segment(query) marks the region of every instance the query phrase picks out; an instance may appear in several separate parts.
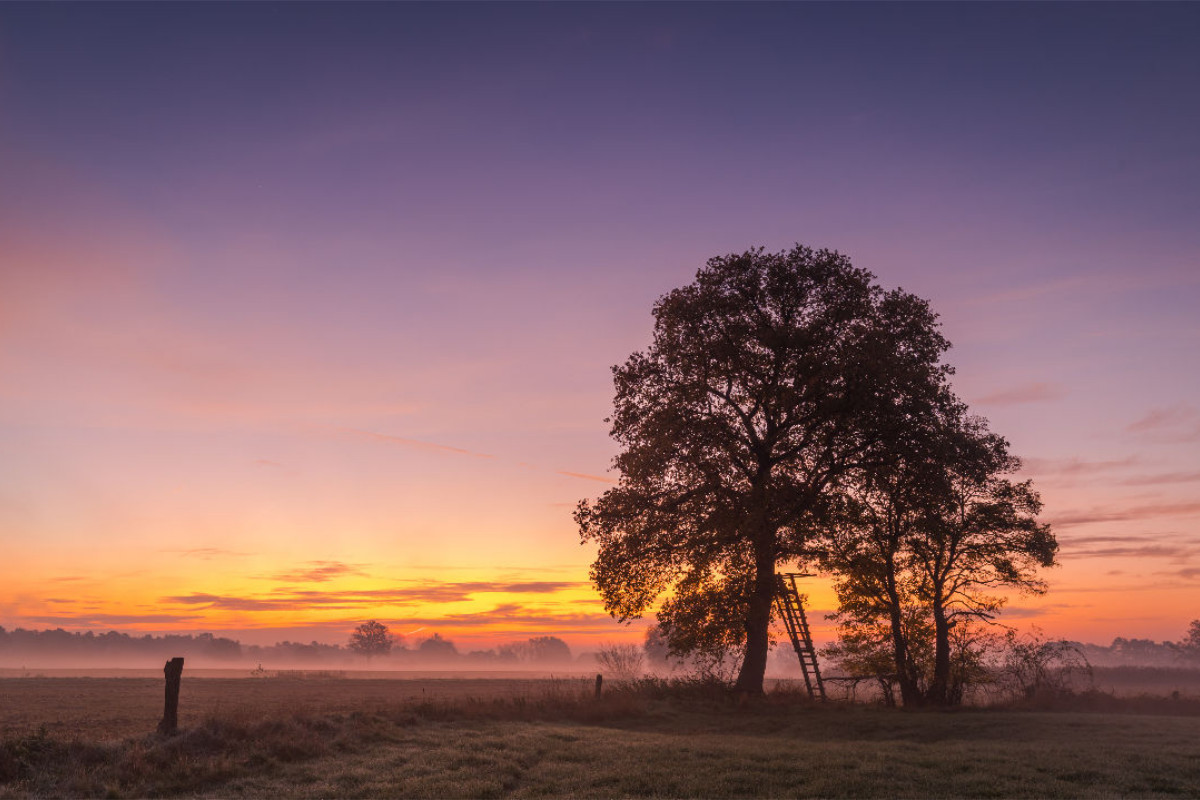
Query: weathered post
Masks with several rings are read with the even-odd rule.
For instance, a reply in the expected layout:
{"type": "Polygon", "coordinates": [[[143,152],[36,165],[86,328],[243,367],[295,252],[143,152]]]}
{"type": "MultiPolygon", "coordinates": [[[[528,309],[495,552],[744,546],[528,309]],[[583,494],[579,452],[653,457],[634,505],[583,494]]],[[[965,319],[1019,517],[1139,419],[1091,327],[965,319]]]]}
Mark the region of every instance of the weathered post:
{"type": "Polygon", "coordinates": [[[164,672],[166,685],[165,696],[164,715],[158,727],[159,734],[174,734],[178,727],[178,701],[184,661],[184,657],[175,657],[165,663],[164,672]]]}
{"type": "Polygon", "coordinates": [[[602,691],[602,687],[603,679],[602,674],[597,673],[595,681],[595,697],[597,698],[601,697],[602,691]]]}

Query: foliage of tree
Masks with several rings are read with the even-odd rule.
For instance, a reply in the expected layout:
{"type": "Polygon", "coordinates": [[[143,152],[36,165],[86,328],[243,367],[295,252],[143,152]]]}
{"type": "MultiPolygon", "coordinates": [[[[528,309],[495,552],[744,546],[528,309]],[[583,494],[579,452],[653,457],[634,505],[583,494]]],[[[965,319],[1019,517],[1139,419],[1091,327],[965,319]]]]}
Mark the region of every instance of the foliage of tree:
{"type": "Polygon", "coordinates": [[[126,663],[133,660],[159,661],[165,657],[184,656],[188,658],[228,662],[242,658],[249,649],[234,640],[209,633],[153,635],[147,634],[133,635],[123,632],[70,632],[61,628],[41,631],[19,628],[9,631],[0,626],[0,660],[28,660],[33,663],[70,665],[74,663],[126,663]]]}
{"type": "Polygon", "coordinates": [[[444,638],[439,633],[435,633],[421,642],[417,649],[418,654],[423,658],[432,659],[450,659],[458,657],[458,651],[453,642],[444,638]]]}
{"type": "Polygon", "coordinates": [[[582,539],[600,546],[590,573],[610,613],[624,621],[644,614],[662,597],[658,621],[674,653],[741,654],[737,689],[761,693],[768,654],[776,565],[809,556],[840,479],[872,458],[944,393],[949,368],[939,361],[948,346],[926,302],[900,290],[883,292],[867,271],[853,267],[845,255],[798,246],[788,251],[767,254],[762,248],[710,260],[691,284],[665,295],[655,306],[653,344],[614,369],[615,395],[611,434],[623,449],[615,460],[620,483],[594,502],[582,501],[575,512],[582,539]]]}
{"type": "Polygon", "coordinates": [[[560,638],[553,636],[541,636],[530,638],[524,642],[516,642],[503,645],[497,648],[496,657],[502,660],[536,663],[565,663],[570,661],[572,657],[569,646],[560,638]]]}
{"type": "Polygon", "coordinates": [[[386,625],[373,620],[358,625],[351,635],[348,645],[351,650],[357,654],[364,656],[369,660],[374,657],[389,655],[393,646],[393,637],[386,625]]]}
{"type": "Polygon", "coordinates": [[[975,668],[970,621],[993,619],[1004,605],[1003,589],[1037,593],[1045,591],[1037,570],[1053,565],[1058,546],[1048,526],[1036,522],[1041,502],[1028,481],[1015,483],[1006,476],[1020,468],[1004,439],[990,432],[982,419],[967,416],[962,405],[948,396],[924,425],[914,425],[907,436],[897,438],[886,457],[870,462],[850,477],[821,563],[834,574],[843,634],[859,640],[861,634],[846,631],[855,627],[885,629],[890,647],[891,670],[905,705],[952,704],[960,700],[964,681],[975,668]]]}
{"type": "Polygon", "coordinates": [[[1200,619],[1191,621],[1187,633],[1181,642],[1180,646],[1186,657],[1192,660],[1200,661],[1200,619]]]}

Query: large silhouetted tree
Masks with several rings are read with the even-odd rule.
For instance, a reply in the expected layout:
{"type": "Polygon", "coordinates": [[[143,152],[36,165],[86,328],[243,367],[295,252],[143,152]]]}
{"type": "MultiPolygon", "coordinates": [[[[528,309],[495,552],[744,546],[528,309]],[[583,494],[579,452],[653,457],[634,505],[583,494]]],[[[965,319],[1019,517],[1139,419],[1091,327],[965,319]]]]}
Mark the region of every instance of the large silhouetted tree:
{"type": "Polygon", "coordinates": [[[947,345],[926,302],[902,291],[883,292],[867,271],[853,267],[845,255],[799,246],[777,254],[758,249],[710,260],[693,283],[663,296],[654,307],[655,327],[652,345],[614,369],[615,395],[611,434],[623,448],[615,460],[620,483],[594,502],[582,501],[575,514],[583,539],[600,545],[591,573],[609,612],[623,620],[642,615],[666,593],[657,616],[674,652],[742,652],[737,689],[761,693],[767,661],[776,565],[805,556],[822,526],[838,479],[877,456],[882,446],[923,417],[945,389],[949,369],[939,361],[947,345]]]}

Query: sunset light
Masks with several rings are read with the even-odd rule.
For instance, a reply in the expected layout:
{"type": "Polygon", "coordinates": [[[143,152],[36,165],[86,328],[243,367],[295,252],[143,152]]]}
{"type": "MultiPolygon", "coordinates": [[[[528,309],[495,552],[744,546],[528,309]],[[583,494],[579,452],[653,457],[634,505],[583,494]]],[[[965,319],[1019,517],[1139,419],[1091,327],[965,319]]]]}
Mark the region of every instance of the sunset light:
{"type": "MultiPolygon", "coordinates": [[[[605,642],[641,642],[650,618],[623,627],[607,614],[588,576],[597,548],[581,544],[574,508],[615,485],[611,367],[650,344],[655,299],[691,281],[710,256],[804,244],[835,249],[891,287],[928,299],[949,341],[954,389],[1022,459],[1061,547],[1045,596],[1011,596],[1005,623],[1100,645],[1118,636],[1177,640],[1200,611],[1200,256],[1197,83],[1196,6],[837,6],[833,5],[5,4],[0,10],[0,618],[3,628],[215,634],[265,646],[285,639],[340,644],[365,619],[452,639],[462,652],[552,634],[580,653],[605,642]]],[[[832,639],[830,579],[806,581],[816,639],[832,639]]]]}

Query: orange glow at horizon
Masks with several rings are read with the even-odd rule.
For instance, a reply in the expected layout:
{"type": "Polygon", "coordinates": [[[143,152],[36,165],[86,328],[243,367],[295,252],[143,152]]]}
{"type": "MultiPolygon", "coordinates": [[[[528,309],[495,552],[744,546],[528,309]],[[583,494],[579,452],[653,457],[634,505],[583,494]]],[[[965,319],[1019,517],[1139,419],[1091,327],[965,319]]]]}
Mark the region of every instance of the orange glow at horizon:
{"type": "MultiPolygon", "coordinates": [[[[609,618],[587,576],[596,549],[581,545],[571,511],[612,484],[612,367],[650,344],[654,299],[690,282],[708,257],[759,246],[778,250],[799,241],[844,252],[887,288],[900,286],[930,301],[950,342],[955,390],[1023,460],[1062,548],[1045,596],[1011,596],[999,622],[1104,645],[1117,636],[1177,640],[1200,613],[1200,281],[1195,205],[1193,106],[1178,101],[1192,73],[1151,71],[1194,55],[1191,40],[1142,60],[1123,26],[1068,38],[1077,71],[1058,76],[1078,102],[1060,104],[1039,80],[999,87],[993,47],[961,52],[971,36],[942,36],[925,44],[964,69],[927,71],[933,57],[906,62],[891,26],[878,21],[861,69],[813,70],[831,50],[764,46],[761,20],[811,18],[814,30],[870,32],[838,5],[713,5],[707,24],[678,5],[494,7],[489,24],[438,4],[362,4],[344,17],[336,5],[219,4],[183,7],[0,4],[0,450],[0,626],[219,634],[266,645],[285,638],[343,643],[355,625],[373,618],[416,638],[438,633],[468,651],[539,635],[558,635],[579,651],[607,641],[640,641],[652,618],[624,626],[609,618]],[[643,37],[622,15],[658,17],[679,35],[643,37]],[[116,46],[93,30],[102,20],[138,35],[116,46]],[[175,12],[197,23],[175,26],[181,47],[154,32],[175,12]],[[417,80],[436,58],[451,66],[437,81],[417,80]],[[314,14],[305,25],[279,25],[274,15],[314,14]],[[210,54],[241,74],[235,91],[210,54]],[[607,33],[576,42],[590,24],[607,33]],[[963,90],[972,79],[996,93],[963,90]]],[[[804,580],[814,635],[828,642],[835,599],[827,577],[804,580]]],[[[968,11],[1008,25],[1044,10],[980,7],[968,11]]],[[[1147,42],[1160,49],[1170,29],[1140,16],[1147,42]]],[[[1115,9],[1112,17],[1189,13],[1168,3],[1151,10],[1115,9]]]]}

